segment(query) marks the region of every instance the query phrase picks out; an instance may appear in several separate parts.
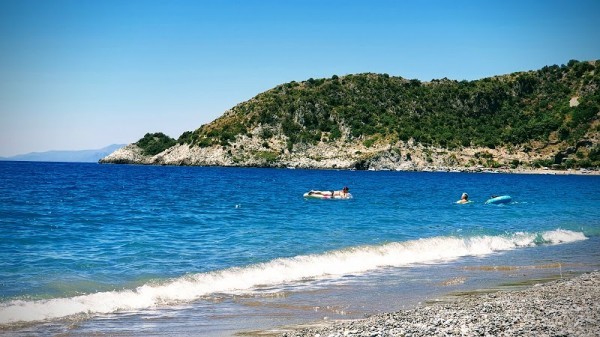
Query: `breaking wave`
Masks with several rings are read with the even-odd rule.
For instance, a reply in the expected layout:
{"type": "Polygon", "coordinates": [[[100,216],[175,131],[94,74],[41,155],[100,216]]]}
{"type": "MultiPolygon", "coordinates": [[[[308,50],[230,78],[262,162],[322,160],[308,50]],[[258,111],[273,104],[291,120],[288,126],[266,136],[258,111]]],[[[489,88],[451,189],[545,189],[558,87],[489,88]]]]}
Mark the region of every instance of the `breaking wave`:
{"type": "Polygon", "coordinates": [[[545,244],[558,244],[578,241],[587,239],[583,233],[559,229],[540,233],[526,233],[522,232],[495,236],[455,237],[436,237],[371,246],[359,246],[319,254],[298,256],[289,258],[280,258],[264,263],[184,276],[157,284],[149,283],[135,289],[93,293],[73,297],[31,301],[13,300],[0,304],[0,324],[7,324],[19,322],[33,322],[61,318],[79,314],[104,314],[122,311],[133,311],[191,302],[212,294],[233,294],[248,293],[261,286],[275,286],[298,281],[329,278],[335,278],[349,274],[363,273],[385,267],[397,267],[420,263],[434,263],[452,260],[466,256],[480,256],[502,251],[545,244]]]}

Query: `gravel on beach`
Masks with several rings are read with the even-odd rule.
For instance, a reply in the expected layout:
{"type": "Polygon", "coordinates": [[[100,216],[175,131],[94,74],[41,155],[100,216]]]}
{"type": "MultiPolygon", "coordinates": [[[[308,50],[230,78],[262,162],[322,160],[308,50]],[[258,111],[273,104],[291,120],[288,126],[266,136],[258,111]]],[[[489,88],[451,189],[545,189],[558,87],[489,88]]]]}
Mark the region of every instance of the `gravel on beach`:
{"type": "Polygon", "coordinates": [[[569,279],[563,279],[542,284],[537,284],[526,289],[517,291],[502,291],[481,295],[469,295],[454,301],[438,303],[393,313],[378,314],[362,320],[336,322],[330,325],[313,328],[304,328],[283,333],[283,337],[309,336],[318,337],[358,336],[363,337],[414,336],[600,336],[600,272],[596,271],[569,279]]]}

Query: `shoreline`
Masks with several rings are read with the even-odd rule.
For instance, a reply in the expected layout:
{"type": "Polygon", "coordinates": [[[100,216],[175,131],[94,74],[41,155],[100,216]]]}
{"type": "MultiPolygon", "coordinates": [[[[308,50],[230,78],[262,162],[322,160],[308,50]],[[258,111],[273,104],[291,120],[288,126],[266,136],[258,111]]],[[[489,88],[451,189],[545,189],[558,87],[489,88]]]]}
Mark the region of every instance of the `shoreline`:
{"type": "Polygon", "coordinates": [[[467,167],[459,168],[435,168],[427,167],[416,171],[427,172],[447,172],[470,173],[484,173],[495,174],[499,173],[508,174],[522,174],[545,175],[600,175],[600,170],[594,169],[577,169],[559,170],[544,168],[503,169],[481,168],[471,168],[467,167]]]}
{"type": "MultiPolygon", "coordinates": [[[[431,172],[454,173],[477,173],[500,174],[517,174],[550,175],[600,175],[600,169],[596,168],[566,169],[538,168],[503,168],[475,167],[457,167],[435,166],[426,166],[424,167],[418,167],[410,169],[397,169],[394,171],[407,172],[431,172]]],[[[370,169],[370,171],[392,171],[387,169],[380,170],[374,169],[370,169]]]]}
{"type": "Polygon", "coordinates": [[[489,168],[431,166],[406,169],[375,169],[359,170],[351,168],[342,168],[300,167],[288,166],[290,167],[276,166],[234,166],[212,165],[188,165],[166,164],[153,164],[130,162],[132,163],[92,162],[79,162],[37,161],[4,160],[0,160],[0,162],[15,163],[40,163],[63,164],[88,164],[111,165],[129,165],[152,166],[173,166],[196,167],[211,167],[234,168],[256,168],[289,169],[320,170],[353,171],[378,171],[382,172],[386,171],[409,172],[429,172],[452,173],[477,173],[500,174],[521,174],[544,175],[586,175],[593,176],[600,175],[600,168],[578,169],[574,169],[560,170],[548,168],[519,168],[513,169],[501,168],[497,169],[489,168]]]}
{"type": "Polygon", "coordinates": [[[597,335],[600,331],[600,270],[568,278],[534,284],[521,290],[503,290],[481,294],[473,293],[461,296],[448,295],[442,301],[424,305],[411,309],[388,313],[377,314],[364,319],[323,323],[311,326],[289,327],[279,330],[281,337],[317,337],[368,336],[373,337],[396,336],[474,336],[493,335],[512,336],[535,335],[566,336],[588,336],[597,335]]]}

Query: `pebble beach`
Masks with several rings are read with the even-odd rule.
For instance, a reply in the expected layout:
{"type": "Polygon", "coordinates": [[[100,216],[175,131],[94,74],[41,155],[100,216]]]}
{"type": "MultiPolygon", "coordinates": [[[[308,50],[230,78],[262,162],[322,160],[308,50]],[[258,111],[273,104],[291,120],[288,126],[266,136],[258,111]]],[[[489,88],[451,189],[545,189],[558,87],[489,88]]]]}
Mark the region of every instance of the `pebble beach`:
{"type": "Polygon", "coordinates": [[[569,279],[563,279],[535,285],[525,289],[516,291],[501,291],[492,293],[462,296],[429,305],[424,305],[413,309],[375,315],[362,320],[333,322],[328,325],[316,327],[306,327],[283,333],[281,337],[298,337],[303,336],[326,337],[357,336],[364,337],[415,336],[600,336],[600,272],[596,271],[569,279]]]}

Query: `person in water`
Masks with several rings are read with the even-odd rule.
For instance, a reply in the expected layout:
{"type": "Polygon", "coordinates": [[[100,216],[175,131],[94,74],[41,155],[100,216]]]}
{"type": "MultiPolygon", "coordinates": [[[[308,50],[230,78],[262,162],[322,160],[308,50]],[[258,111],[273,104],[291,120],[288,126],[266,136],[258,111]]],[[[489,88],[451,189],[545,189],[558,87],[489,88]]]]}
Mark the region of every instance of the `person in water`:
{"type": "Polygon", "coordinates": [[[457,203],[462,204],[468,203],[469,201],[469,197],[467,193],[462,193],[461,198],[457,203]]]}

